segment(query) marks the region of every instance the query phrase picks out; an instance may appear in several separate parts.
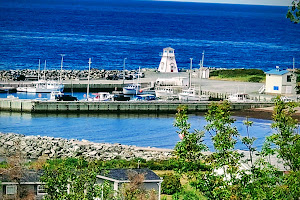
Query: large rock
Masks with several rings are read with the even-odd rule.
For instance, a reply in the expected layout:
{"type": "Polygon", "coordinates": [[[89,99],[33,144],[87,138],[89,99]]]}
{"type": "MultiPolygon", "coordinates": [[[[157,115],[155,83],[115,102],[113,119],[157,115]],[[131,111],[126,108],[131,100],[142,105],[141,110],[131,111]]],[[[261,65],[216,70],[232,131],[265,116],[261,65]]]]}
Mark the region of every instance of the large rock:
{"type": "Polygon", "coordinates": [[[141,148],[134,146],[129,146],[118,144],[97,143],[93,143],[86,140],[79,141],[74,139],[70,140],[59,138],[35,136],[26,136],[17,134],[9,133],[8,134],[0,133],[0,156],[4,156],[4,153],[8,153],[12,155],[19,149],[24,156],[30,159],[36,159],[43,154],[47,155],[51,158],[57,158],[75,156],[83,156],[89,159],[101,159],[108,160],[116,158],[128,159],[137,158],[142,158],[147,160],[156,159],[168,159],[171,155],[171,151],[158,151],[154,149],[150,148],[141,148]],[[19,142],[19,147],[15,145],[15,141],[19,142]]]}

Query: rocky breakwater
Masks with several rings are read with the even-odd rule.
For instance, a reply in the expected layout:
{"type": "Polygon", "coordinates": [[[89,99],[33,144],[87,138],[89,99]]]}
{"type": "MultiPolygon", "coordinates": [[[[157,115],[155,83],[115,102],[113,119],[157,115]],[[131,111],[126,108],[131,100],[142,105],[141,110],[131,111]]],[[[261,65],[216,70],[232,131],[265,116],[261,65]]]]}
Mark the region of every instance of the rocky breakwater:
{"type": "MultiPolygon", "coordinates": [[[[63,81],[66,80],[87,80],[89,75],[91,80],[95,80],[106,79],[115,80],[120,78],[120,74],[124,73],[123,72],[122,70],[117,70],[91,69],[89,74],[88,70],[61,70],[63,71],[57,70],[43,70],[39,72],[38,70],[24,69],[22,70],[0,70],[0,81],[22,81],[26,80],[30,81],[37,80],[39,76],[41,79],[52,80],[59,80],[61,76],[63,81]]],[[[138,70],[125,70],[125,74],[133,76],[138,74],[138,70]]],[[[142,69],[142,71],[146,71],[150,69],[142,69]]],[[[140,76],[141,79],[145,76],[140,76]]]]}
{"type": "Polygon", "coordinates": [[[49,158],[53,158],[76,157],[81,156],[88,159],[92,159],[109,160],[118,158],[123,159],[127,159],[142,158],[148,160],[162,160],[170,158],[171,154],[171,150],[165,149],[149,148],[132,146],[117,144],[99,143],[95,143],[84,140],[81,141],[72,139],[70,140],[66,139],[49,137],[45,136],[27,136],[18,134],[10,133],[0,133],[0,156],[3,157],[12,155],[19,151],[23,154],[25,158],[30,159],[36,159],[42,156],[48,156],[49,158]]]}

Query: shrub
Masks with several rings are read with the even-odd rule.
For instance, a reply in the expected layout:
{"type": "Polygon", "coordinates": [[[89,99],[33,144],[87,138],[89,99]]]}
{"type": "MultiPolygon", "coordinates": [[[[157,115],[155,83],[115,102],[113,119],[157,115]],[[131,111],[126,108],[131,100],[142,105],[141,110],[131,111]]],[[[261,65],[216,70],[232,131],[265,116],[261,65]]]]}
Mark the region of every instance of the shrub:
{"type": "Polygon", "coordinates": [[[167,174],[162,175],[163,179],[162,186],[162,193],[165,194],[171,195],[180,191],[181,188],[180,177],[169,173],[167,174]]]}
{"type": "Polygon", "coordinates": [[[253,76],[249,78],[248,81],[251,82],[261,82],[263,79],[263,77],[255,76],[253,76]]]}
{"type": "Polygon", "coordinates": [[[263,71],[259,69],[229,69],[227,70],[218,70],[212,71],[210,72],[210,76],[217,76],[225,78],[238,77],[243,77],[251,75],[260,76],[264,77],[265,75],[263,71]]]}

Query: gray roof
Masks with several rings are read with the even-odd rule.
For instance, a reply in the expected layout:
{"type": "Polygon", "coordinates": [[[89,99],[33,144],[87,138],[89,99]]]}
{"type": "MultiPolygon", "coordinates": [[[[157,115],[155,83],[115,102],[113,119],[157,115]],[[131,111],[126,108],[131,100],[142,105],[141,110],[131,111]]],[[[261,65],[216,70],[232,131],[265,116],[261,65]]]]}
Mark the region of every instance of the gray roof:
{"type": "Polygon", "coordinates": [[[143,169],[111,169],[103,170],[101,171],[101,175],[109,178],[121,181],[129,181],[128,176],[129,173],[133,173],[144,174],[145,178],[145,181],[152,180],[160,180],[160,177],[153,172],[152,170],[145,168],[143,169]]]}
{"type": "MultiPolygon", "coordinates": [[[[41,174],[42,176],[42,171],[38,171],[28,170],[29,171],[24,171],[23,175],[21,179],[21,182],[26,183],[26,182],[30,183],[37,182],[41,182],[40,180],[41,174]]],[[[0,181],[3,182],[14,182],[9,176],[8,174],[3,174],[1,175],[0,176],[0,181]]]]}

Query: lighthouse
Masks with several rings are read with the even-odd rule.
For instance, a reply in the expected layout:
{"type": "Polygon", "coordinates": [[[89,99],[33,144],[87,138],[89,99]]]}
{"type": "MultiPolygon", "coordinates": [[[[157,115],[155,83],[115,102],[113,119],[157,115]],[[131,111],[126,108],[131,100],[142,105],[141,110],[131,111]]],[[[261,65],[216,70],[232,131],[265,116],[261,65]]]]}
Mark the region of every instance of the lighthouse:
{"type": "Polygon", "coordinates": [[[175,57],[174,49],[170,47],[166,47],[168,48],[164,48],[163,51],[162,57],[159,66],[158,71],[163,73],[170,72],[178,73],[178,70],[176,62],[175,57]]]}

